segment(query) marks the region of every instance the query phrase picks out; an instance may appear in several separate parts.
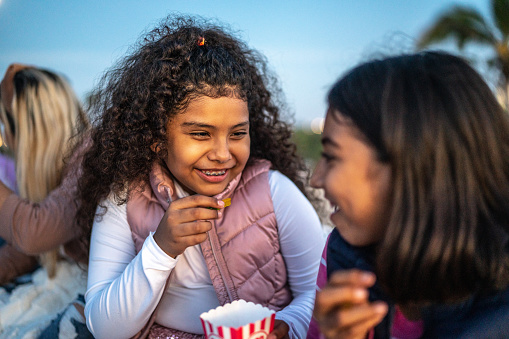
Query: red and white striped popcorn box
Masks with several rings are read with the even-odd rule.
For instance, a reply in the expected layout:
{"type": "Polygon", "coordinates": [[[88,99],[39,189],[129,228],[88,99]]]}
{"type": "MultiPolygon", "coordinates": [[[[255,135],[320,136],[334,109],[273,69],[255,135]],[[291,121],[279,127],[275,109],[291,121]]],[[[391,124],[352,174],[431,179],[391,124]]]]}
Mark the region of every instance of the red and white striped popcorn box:
{"type": "Polygon", "coordinates": [[[264,306],[243,300],[237,300],[203,313],[200,316],[205,335],[207,339],[264,339],[273,330],[275,318],[275,311],[271,310],[264,306]]]}

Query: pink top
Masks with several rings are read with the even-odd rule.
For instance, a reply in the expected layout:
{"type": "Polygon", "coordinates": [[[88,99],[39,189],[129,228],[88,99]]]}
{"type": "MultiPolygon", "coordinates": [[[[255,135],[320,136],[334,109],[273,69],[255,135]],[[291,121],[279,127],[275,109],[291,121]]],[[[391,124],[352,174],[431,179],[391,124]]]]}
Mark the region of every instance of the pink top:
{"type": "Polygon", "coordinates": [[[15,167],[14,161],[12,158],[0,153],[0,179],[7,187],[13,191],[17,191],[15,167]]]}

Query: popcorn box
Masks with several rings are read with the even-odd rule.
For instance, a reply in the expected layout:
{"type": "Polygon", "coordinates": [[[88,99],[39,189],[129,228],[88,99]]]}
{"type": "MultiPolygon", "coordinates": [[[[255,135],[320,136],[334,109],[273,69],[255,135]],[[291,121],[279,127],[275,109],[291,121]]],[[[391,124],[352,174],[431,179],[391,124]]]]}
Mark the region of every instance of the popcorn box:
{"type": "Polygon", "coordinates": [[[200,317],[206,338],[209,339],[264,339],[273,330],[275,318],[275,311],[269,309],[261,305],[243,300],[236,300],[231,303],[221,306],[207,312],[202,313],[200,317]]]}

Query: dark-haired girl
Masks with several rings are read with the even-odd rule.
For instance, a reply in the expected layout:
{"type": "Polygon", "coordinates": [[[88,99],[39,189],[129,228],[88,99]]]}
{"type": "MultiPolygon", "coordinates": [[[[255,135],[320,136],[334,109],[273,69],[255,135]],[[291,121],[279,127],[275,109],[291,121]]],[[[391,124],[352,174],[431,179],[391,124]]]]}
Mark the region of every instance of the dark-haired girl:
{"type": "Polygon", "coordinates": [[[326,197],[336,208],[330,218],[336,226],[328,241],[326,266],[321,267],[329,281],[317,295],[314,316],[323,335],[329,338],[364,338],[368,335],[377,338],[509,338],[509,119],[482,78],[461,58],[438,52],[426,52],[413,55],[406,55],[368,62],[353,69],[337,82],[328,93],[329,104],[322,141],[323,155],[311,180],[313,186],[324,189],[326,197]]]}
{"type": "Polygon", "coordinates": [[[81,194],[78,220],[86,233],[91,234],[88,284],[85,313],[89,329],[97,338],[128,338],[136,335],[157,338],[189,338],[203,336],[200,313],[240,298],[261,304],[277,311],[273,338],[303,338],[306,334],[312,311],[315,293],[314,287],[323,239],[320,223],[316,213],[304,194],[305,166],[295,153],[295,146],[290,142],[291,128],[280,117],[280,107],[269,87],[272,83],[263,58],[221,27],[200,19],[170,17],[144,37],[132,53],[107,74],[93,99],[100,117],[92,132],[92,146],[86,154],[79,186],[81,194]],[[225,206],[223,199],[231,198],[231,206],[225,206]]]}

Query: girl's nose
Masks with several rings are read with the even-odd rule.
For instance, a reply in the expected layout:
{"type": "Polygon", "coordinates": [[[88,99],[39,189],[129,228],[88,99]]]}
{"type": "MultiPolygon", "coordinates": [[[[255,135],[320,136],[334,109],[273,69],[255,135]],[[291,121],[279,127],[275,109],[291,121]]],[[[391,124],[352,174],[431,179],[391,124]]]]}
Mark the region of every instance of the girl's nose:
{"type": "Polygon", "coordinates": [[[310,179],[310,185],[315,188],[323,188],[322,181],[323,183],[323,158],[320,158],[314,170],[310,179]]]}
{"type": "Polygon", "coordinates": [[[232,157],[230,150],[229,145],[227,141],[219,141],[214,144],[213,149],[209,152],[208,156],[209,160],[214,161],[216,161],[222,163],[229,161],[232,157]]]}

